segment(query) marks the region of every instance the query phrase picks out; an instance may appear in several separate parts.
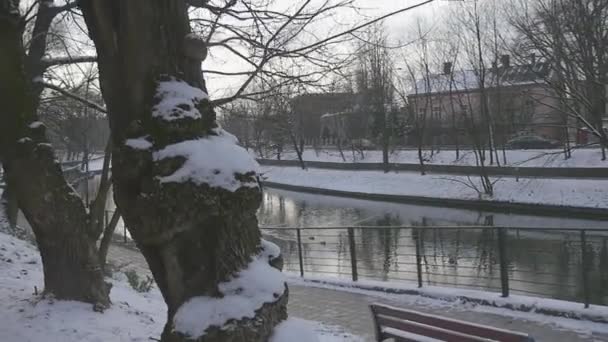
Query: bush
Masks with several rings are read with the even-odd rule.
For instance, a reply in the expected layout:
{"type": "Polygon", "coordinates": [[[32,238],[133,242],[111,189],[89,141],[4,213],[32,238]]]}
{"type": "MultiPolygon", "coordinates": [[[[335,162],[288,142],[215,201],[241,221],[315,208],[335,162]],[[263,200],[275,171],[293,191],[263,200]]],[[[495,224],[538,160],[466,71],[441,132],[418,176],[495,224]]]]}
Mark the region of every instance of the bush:
{"type": "Polygon", "coordinates": [[[145,279],[140,280],[139,275],[133,270],[129,270],[124,272],[131,287],[136,291],[141,293],[150,291],[154,284],[154,279],[147,275],[145,279]]]}

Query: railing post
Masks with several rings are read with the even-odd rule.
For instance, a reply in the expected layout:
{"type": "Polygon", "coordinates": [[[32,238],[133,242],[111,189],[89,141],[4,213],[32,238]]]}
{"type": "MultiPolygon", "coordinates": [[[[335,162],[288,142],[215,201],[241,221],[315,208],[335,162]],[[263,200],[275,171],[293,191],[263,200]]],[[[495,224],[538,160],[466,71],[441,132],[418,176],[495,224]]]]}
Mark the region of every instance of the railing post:
{"type": "Polygon", "coordinates": [[[501,281],[502,297],[509,297],[509,289],[508,266],[508,257],[506,248],[507,239],[504,228],[500,227],[496,229],[498,229],[498,245],[499,253],[500,273],[501,281]]]}
{"type": "Polygon", "coordinates": [[[423,284],[422,277],[422,260],[421,251],[420,234],[419,230],[417,228],[413,228],[412,233],[414,238],[415,246],[416,262],[417,272],[418,288],[422,288],[423,284]]]}
{"type": "Polygon", "coordinates": [[[356,249],[354,233],[354,229],[351,227],[352,228],[348,228],[348,233],[349,243],[351,262],[351,268],[352,280],[357,282],[358,278],[357,264],[356,253],[356,249]]]}
{"type": "Polygon", "coordinates": [[[588,260],[586,242],[586,234],[585,230],[581,230],[580,234],[581,246],[582,270],[583,293],[584,295],[584,304],[585,308],[589,308],[590,302],[590,295],[588,273],[588,268],[589,264],[588,260]]]}
{"type": "Polygon", "coordinates": [[[302,250],[301,236],[301,232],[300,228],[298,228],[296,229],[297,235],[298,254],[299,260],[300,276],[303,277],[304,277],[303,257],[302,250]]]}

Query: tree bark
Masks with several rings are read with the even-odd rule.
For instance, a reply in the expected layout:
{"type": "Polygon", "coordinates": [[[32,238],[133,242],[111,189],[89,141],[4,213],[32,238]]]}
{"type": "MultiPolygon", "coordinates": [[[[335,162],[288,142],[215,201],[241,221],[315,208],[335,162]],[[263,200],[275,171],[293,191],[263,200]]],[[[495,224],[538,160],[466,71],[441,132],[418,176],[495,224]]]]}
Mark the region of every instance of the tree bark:
{"type": "Polygon", "coordinates": [[[7,181],[17,198],[19,206],[33,229],[42,258],[44,272],[45,292],[59,299],[77,300],[96,304],[100,309],[109,305],[109,285],[104,282],[96,255],[95,239],[87,229],[88,217],[82,202],[65,180],[51,148],[45,138],[44,125],[29,125],[36,121],[36,101],[25,65],[25,55],[22,39],[22,25],[16,1],[4,0],[0,2],[0,73],[2,79],[0,83],[0,101],[3,105],[3,109],[0,113],[0,157],[5,168],[7,181]]]}
{"type": "MultiPolygon", "coordinates": [[[[153,108],[159,99],[154,96],[160,82],[177,79],[204,90],[199,61],[184,57],[184,38],[190,31],[186,3],[182,0],[143,0],[115,1],[83,0],[80,4],[90,35],[96,46],[100,73],[100,83],[108,111],[113,140],[112,171],[114,198],[133,239],[145,258],[168,307],[168,320],[160,340],[174,342],[187,340],[248,342],[267,341],[274,326],[286,317],[287,292],[258,309],[253,319],[240,319],[230,322],[230,329],[223,330],[219,327],[209,327],[202,336],[192,338],[175,331],[174,316],[182,305],[197,296],[222,297],[218,284],[227,281],[249,264],[251,257],[259,252],[260,236],[256,214],[262,199],[260,187],[240,186],[233,191],[189,179],[184,182],[160,182],[159,177],[170,175],[185,164],[187,156],[154,161],[153,155],[164,148],[183,142],[200,140],[218,134],[214,111],[208,99],[202,99],[194,106],[202,114],[200,118],[184,118],[168,121],[153,116],[153,108]],[[152,145],[148,149],[135,149],[126,145],[126,140],[143,137],[152,145]]],[[[241,183],[257,182],[255,174],[234,174],[235,179],[241,183]]],[[[210,168],[216,163],[218,170],[222,170],[222,160],[207,160],[210,168]]],[[[233,158],[228,154],[222,158],[233,158]]]]}

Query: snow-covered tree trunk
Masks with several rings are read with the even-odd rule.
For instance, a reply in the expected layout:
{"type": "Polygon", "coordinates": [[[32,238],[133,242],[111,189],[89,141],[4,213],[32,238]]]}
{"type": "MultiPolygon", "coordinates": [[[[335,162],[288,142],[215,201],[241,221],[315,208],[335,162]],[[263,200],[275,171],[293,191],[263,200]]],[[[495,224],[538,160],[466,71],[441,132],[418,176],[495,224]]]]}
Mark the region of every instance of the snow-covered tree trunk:
{"type": "Polygon", "coordinates": [[[27,75],[25,63],[25,52],[22,40],[23,28],[18,8],[18,1],[2,0],[0,4],[0,73],[0,102],[2,106],[0,113],[0,157],[6,172],[7,182],[16,196],[19,204],[34,232],[42,258],[44,271],[45,291],[59,299],[77,300],[97,304],[99,308],[109,305],[109,287],[104,281],[98,261],[95,244],[98,234],[88,229],[88,217],[82,201],[64,179],[60,166],[56,161],[51,146],[46,142],[44,125],[36,120],[36,101],[31,82],[27,75]]]}
{"type": "Polygon", "coordinates": [[[162,337],[162,341],[267,341],[275,325],[286,318],[287,288],[279,270],[269,266],[269,260],[277,257],[279,252],[269,244],[262,245],[256,215],[262,196],[257,177],[257,165],[244,148],[238,146],[235,138],[218,127],[213,109],[207,97],[199,66],[206,53],[205,47],[190,33],[186,2],[182,0],[148,0],[108,1],[84,0],[81,5],[88,28],[97,50],[101,86],[108,110],[113,140],[113,173],[115,201],[133,238],[145,257],[168,306],[168,319],[162,337]]]}

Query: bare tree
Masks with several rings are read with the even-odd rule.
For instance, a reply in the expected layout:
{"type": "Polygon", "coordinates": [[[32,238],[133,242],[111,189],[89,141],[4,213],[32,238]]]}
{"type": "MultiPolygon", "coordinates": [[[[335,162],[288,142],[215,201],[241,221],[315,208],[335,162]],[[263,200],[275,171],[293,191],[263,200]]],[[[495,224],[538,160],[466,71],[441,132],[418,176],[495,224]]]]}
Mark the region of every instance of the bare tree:
{"type": "Polygon", "coordinates": [[[606,150],[608,143],[604,121],[606,117],[606,86],[608,82],[608,4],[601,0],[566,1],[562,0],[535,0],[531,1],[515,1],[513,6],[509,7],[511,15],[508,19],[516,31],[519,44],[513,49],[515,54],[523,59],[531,50],[551,65],[553,72],[542,80],[554,91],[559,103],[554,109],[565,114],[564,124],[566,135],[569,122],[574,121],[577,127],[584,127],[598,139],[602,152],[602,160],[606,160],[606,150]]]}
{"type": "Polygon", "coordinates": [[[392,61],[387,46],[387,36],[381,24],[375,24],[367,30],[358,45],[359,57],[356,85],[360,98],[357,110],[371,112],[372,126],[372,134],[379,142],[382,149],[382,159],[385,173],[389,171],[389,156],[392,131],[391,122],[389,117],[391,109],[394,105],[394,87],[392,61]]]}
{"type": "Polygon", "coordinates": [[[201,89],[205,88],[200,73],[200,64],[206,54],[206,48],[190,31],[187,4],[183,1],[167,0],[147,1],[121,2],[118,11],[111,2],[82,1],[81,6],[90,35],[96,46],[102,91],[108,111],[112,133],[112,169],[115,201],[133,238],[145,257],[168,307],[168,320],[162,336],[162,341],[266,341],[275,325],[286,317],[287,290],[283,281],[274,274],[262,249],[256,215],[262,196],[255,170],[255,163],[247,152],[236,144],[230,135],[217,126],[215,113],[207,96],[201,89]],[[196,314],[189,316],[190,310],[198,311],[198,303],[206,298],[217,301],[219,310],[225,307],[221,298],[228,295],[246,299],[252,291],[262,291],[252,295],[263,300],[253,302],[255,315],[251,317],[237,317],[218,326],[209,326],[202,320],[194,332],[184,327],[183,320],[197,320],[196,314]],[[251,268],[277,279],[273,284],[260,287],[254,278],[245,288],[233,288],[231,280],[251,268]],[[228,323],[231,329],[222,329],[228,323]]]}
{"type": "MultiPolygon", "coordinates": [[[[484,52],[485,48],[485,36],[488,32],[487,27],[487,19],[485,15],[487,8],[483,8],[481,4],[476,0],[469,4],[462,4],[461,9],[457,17],[464,30],[460,31],[465,34],[463,34],[460,41],[463,45],[468,64],[472,67],[475,77],[476,86],[479,93],[479,112],[483,121],[482,127],[478,127],[487,133],[487,146],[490,165],[494,164],[495,136],[494,138],[494,119],[489,107],[488,81],[490,80],[489,73],[490,69],[487,64],[487,57],[484,52]]],[[[487,156],[484,148],[480,153],[480,163],[485,164],[487,156]]]]}
{"type": "MultiPolygon", "coordinates": [[[[103,280],[95,245],[100,232],[90,228],[90,218],[81,200],[65,180],[60,167],[56,164],[53,152],[45,137],[45,126],[37,120],[36,109],[38,105],[41,88],[34,79],[41,78],[45,68],[40,66],[46,45],[46,33],[52,19],[67,7],[55,7],[50,1],[40,1],[33,5],[38,6],[32,41],[27,52],[23,44],[24,28],[24,19],[19,12],[19,1],[0,1],[0,48],[3,52],[0,56],[0,74],[4,78],[0,84],[0,96],[3,104],[0,120],[0,155],[10,190],[15,193],[19,205],[33,229],[42,258],[44,269],[45,291],[61,299],[73,299],[96,304],[99,309],[109,305],[109,287],[103,280]]],[[[65,6],[73,7],[73,3],[65,6]]]]}

